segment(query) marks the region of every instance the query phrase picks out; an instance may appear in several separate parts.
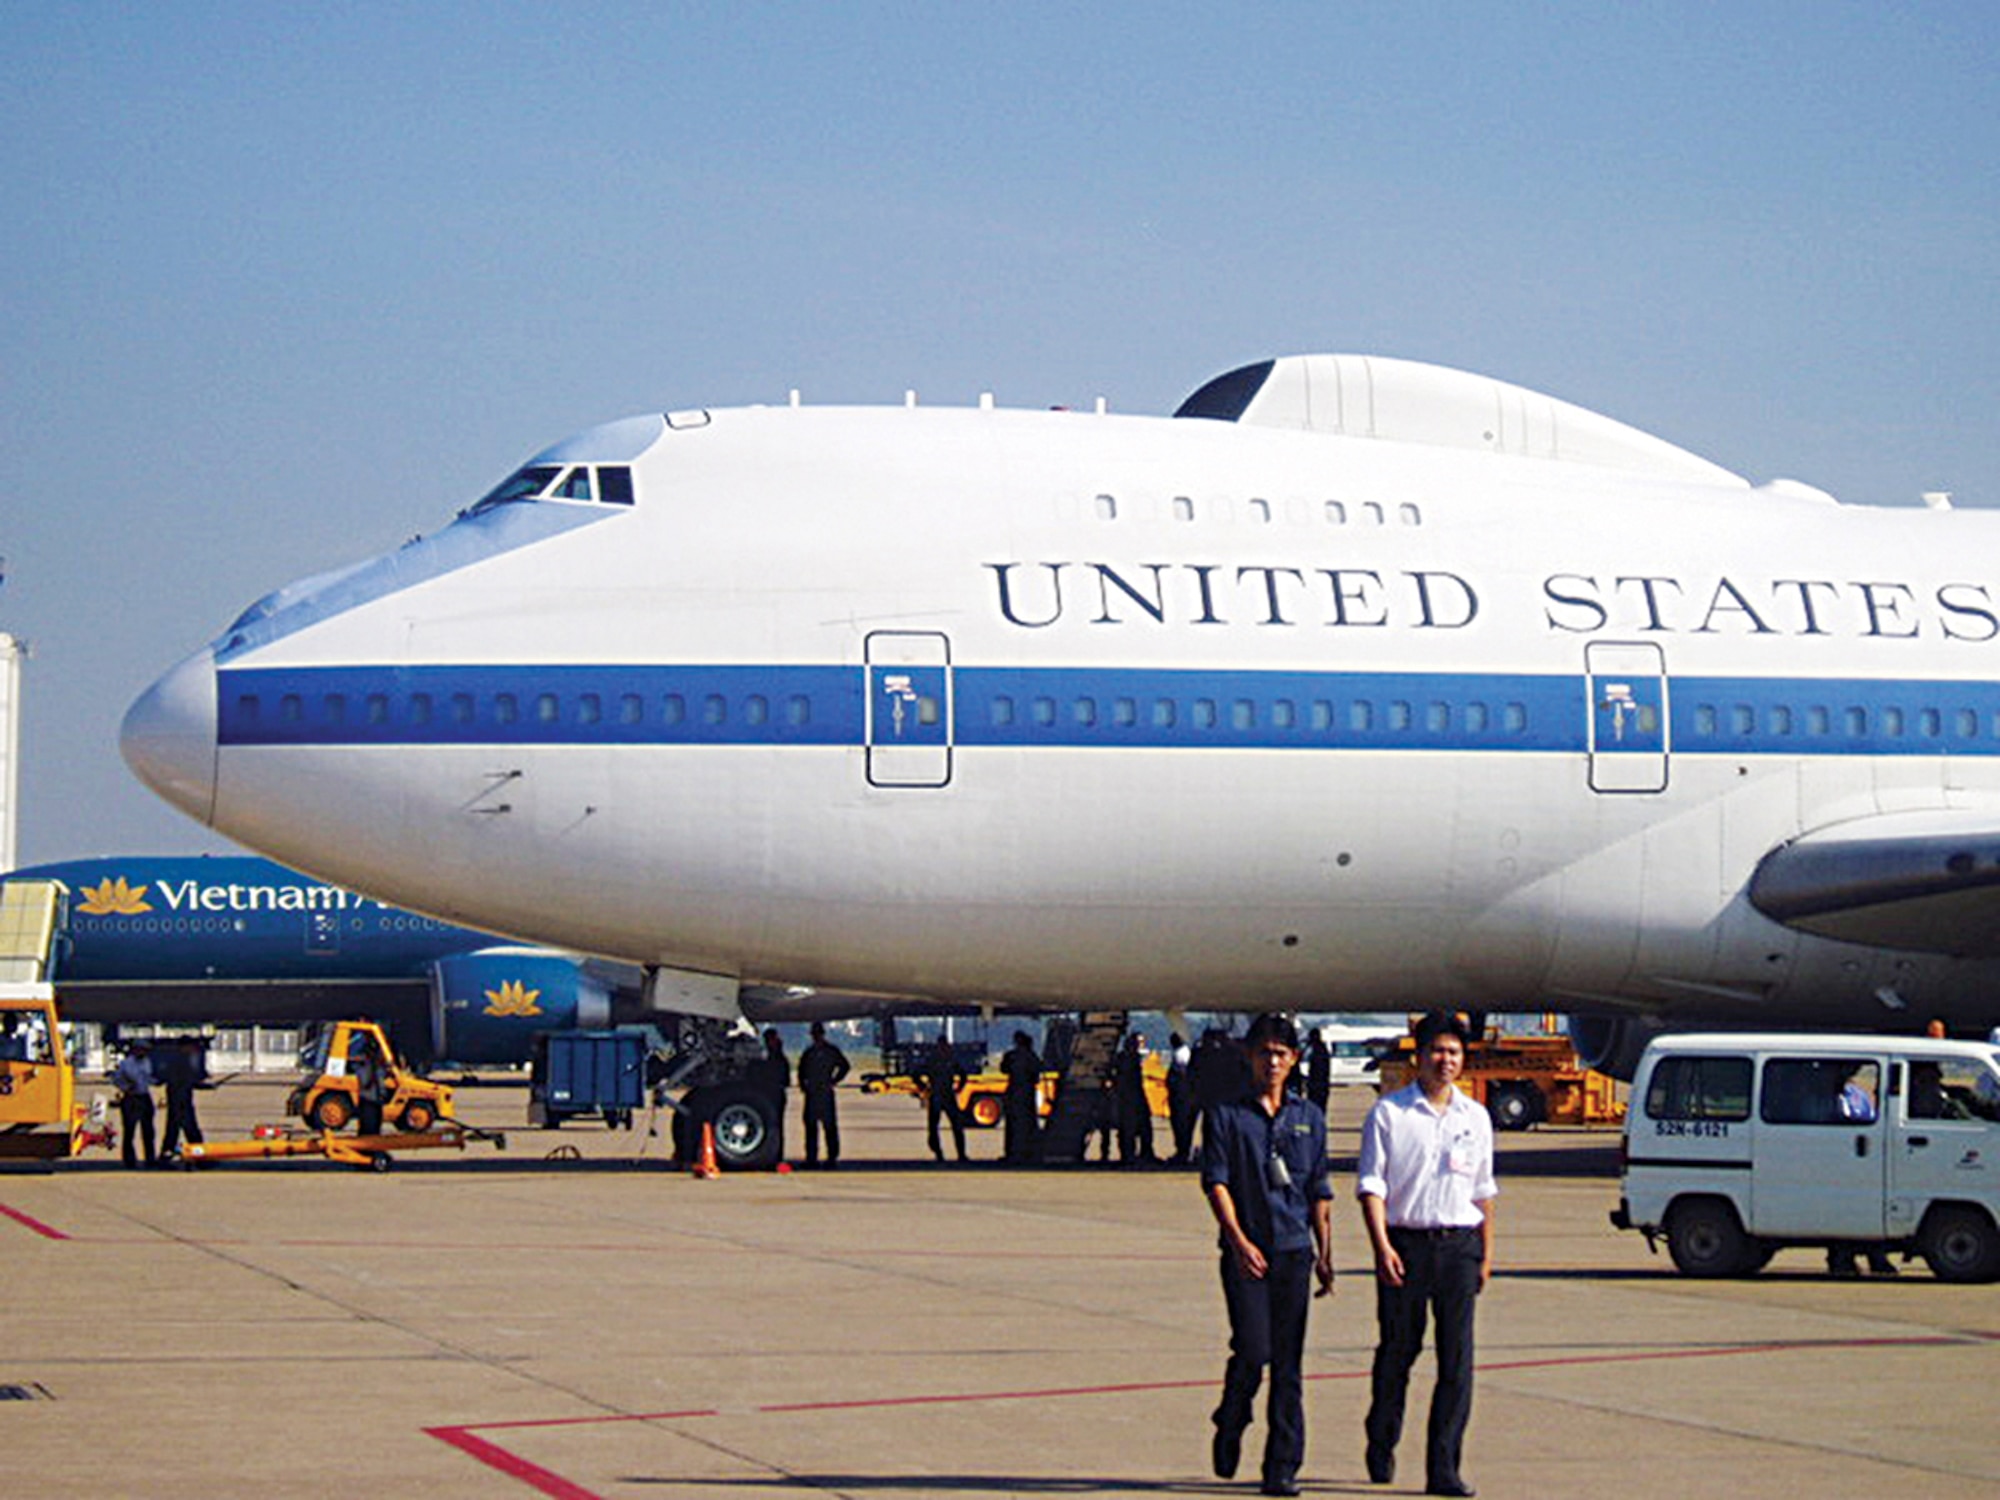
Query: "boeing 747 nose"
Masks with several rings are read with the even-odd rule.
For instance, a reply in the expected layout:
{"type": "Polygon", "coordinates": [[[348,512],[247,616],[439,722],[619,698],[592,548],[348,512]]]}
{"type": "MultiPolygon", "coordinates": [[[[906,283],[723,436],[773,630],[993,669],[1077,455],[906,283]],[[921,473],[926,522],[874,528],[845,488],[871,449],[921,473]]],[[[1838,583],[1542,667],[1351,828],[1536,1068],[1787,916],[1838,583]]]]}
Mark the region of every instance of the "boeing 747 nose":
{"type": "Polygon", "coordinates": [[[120,741],[122,755],[133,772],[160,796],[205,825],[213,822],[217,751],[216,667],[212,652],[205,649],[172,668],[135,701],[123,720],[120,741]]]}

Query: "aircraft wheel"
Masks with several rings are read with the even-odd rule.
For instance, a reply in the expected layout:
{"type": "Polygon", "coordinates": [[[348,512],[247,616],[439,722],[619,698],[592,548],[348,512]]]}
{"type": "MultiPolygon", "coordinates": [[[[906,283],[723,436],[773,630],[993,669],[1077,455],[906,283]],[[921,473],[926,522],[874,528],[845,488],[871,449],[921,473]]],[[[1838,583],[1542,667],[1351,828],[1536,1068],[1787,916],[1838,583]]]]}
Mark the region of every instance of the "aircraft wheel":
{"type": "Polygon", "coordinates": [[[308,1123],[315,1129],[323,1131],[337,1131],[342,1129],[354,1118],[353,1106],[345,1094],[329,1091],[321,1094],[311,1105],[306,1116],[308,1123]]]}
{"type": "Polygon", "coordinates": [[[1003,1114],[1002,1101],[989,1093],[973,1097],[966,1111],[966,1117],[969,1123],[981,1128],[993,1128],[999,1125],[1003,1114]]]}
{"type": "Polygon", "coordinates": [[[1537,1115],[1537,1098],[1531,1086],[1517,1083],[1496,1085],[1489,1093],[1488,1110],[1496,1130],[1509,1131],[1525,1130],[1534,1123],[1537,1115]]]}
{"type": "Polygon", "coordinates": [[[1671,1258],[1681,1274],[1703,1278],[1739,1277],[1760,1267],[1756,1244],[1744,1231],[1733,1207],[1725,1201],[1711,1197],[1678,1200],[1668,1212],[1665,1226],[1671,1258]]]}
{"type": "Polygon", "coordinates": [[[713,1126],[717,1165],[726,1170],[768,1170],[776,1165],[781,1152],[780,1121],[772,1100],[761,1091],[747,1084],[730,1084],[706,1092],[699,1115],[713,1126]]]}
{"type": "Polygon", "coordinates": [[[1943,1281],[1964,1283],[1990,1281],[2000,1277],[2000,1233],[1986,1214],[1971,1207],[1945,1206],[1934,1208],[1927,1216],[1919,1241],[1919,1250],[1934,1276],[1943,1281]]]}
{"type": "Polygon", "coordinates": [[[399,1118],[399,1128],[410,1133],[423,1133],[431,1129],[437,1118],[433,1104],[429,1100],[415,1099],[406,1105],[399,1118]]]}

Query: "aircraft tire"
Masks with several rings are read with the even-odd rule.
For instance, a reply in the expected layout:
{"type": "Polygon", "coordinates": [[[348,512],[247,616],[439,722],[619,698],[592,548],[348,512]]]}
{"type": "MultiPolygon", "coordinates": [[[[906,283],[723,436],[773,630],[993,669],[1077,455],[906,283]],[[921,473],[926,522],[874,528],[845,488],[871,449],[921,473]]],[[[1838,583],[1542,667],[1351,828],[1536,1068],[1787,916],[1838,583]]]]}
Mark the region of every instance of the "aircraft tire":
{"type": "Polygon", "coordinates": [[[1733,1207],[1725,1200],[1707,1197],[1677,1199],[1667,1214],[1665,1226],[1671,1258],[1680,1273],[1697,1278],[1724,1278],[1745,1275],[1761,1267],[1756,1244],[1745,1232],[1733,1207]]]}
{"type": "Polygon", "coordinates": [[[698,1119],[713,1125],[717,1165],[726,1170],[768,1170],[776,1166],[781,1154],[781,1122],[772,1100],[758,1089],[748,1084],[725,1084],[700,1091],[696,1104],[698,1119]]]}
{"type": "Polygon", "coordinates": [[[1986,1282],[2000,1278],[2000,1232],[1985,1213],[1976,1208],[1957,1205],[1935,1206],[1926,1217],[1918,1242],[1921,1255],[1937,1280],[1958,1283],[1986,1282]]]}

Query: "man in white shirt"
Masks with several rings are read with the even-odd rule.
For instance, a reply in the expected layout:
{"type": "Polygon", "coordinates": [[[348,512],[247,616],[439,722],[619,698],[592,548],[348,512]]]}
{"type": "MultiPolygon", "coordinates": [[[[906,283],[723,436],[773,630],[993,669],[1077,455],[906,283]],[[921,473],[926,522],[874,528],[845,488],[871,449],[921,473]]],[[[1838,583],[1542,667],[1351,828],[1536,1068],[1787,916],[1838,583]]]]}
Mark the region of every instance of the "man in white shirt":
{"type": "Polygon", "coordinates": [[[1461,1446],[1472,1402],[1475,1298],[1486,1286],[1493,1264],[1495,1186],[1491,1121],[1485,1110],[1455,1087],[1464,1066],[1467,1035],[1462,1021],[1435,1011],[1418,1022],[1416,1037],[1416,1081],[1376,1101],[1363,1126],[1357,1189],[1375,1263],[1379,1338],[1373,1368],[1365,1463],[1372,1483],[1392,1482],[1409,1372],[1422,1348],[1427,1312],[1435,1316],[1438,1375],[1431,1405],[1427,1445],[1427,1494],[1465,1497],[1475,1493],[1460,1473],[1461,1446]]]}

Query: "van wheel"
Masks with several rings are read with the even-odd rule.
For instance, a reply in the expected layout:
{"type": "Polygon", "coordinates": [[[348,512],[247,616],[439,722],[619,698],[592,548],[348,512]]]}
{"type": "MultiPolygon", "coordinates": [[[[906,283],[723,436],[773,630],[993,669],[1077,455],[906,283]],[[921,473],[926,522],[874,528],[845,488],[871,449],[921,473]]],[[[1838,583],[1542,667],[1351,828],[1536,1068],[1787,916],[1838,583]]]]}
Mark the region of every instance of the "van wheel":
{"type": "Polygon", "coordinates": [[[1964,1283],[1991,1281],[2000,1277],[2000,1234],[1989,1217],[1978,1209],[1958,1206],[1939,1206],[1930,1211],[1919,1239],[1919,1250],[1934,1276],[1942,1281],[1964,1283]]]}
{"type": "Polygon", "coordinates": [[[1677,1201],[1667,1216],[1665,1228],[1671,1257],[1680,1273],[1705,1279],[1744,1275],[1759,1268],[1769,1256],[1758,1258],[1758,1246],[1743,1230],[1734,1208],[1725,1201],[1707,1197],[1677,1201]]]}
{"type": "Polygon", "coordinates": [[[1489,1093],[1488,1110],[1496,1130],[1507,1131],[1526,1130],[1534,1123],[1537,1115],[1535,1091],[1529,1085],[1509,1083],[1495,1086],[1489,1093]]]}

